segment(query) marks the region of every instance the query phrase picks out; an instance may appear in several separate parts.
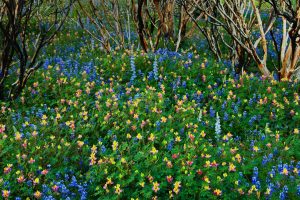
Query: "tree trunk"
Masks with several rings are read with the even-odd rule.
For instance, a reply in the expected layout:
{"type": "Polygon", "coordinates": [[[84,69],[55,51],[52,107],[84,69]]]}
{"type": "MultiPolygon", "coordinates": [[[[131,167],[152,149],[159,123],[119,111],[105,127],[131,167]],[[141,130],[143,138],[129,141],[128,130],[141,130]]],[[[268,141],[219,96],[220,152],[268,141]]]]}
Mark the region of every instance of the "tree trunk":
{"type": "Polygon", "coordinates": [[[148,47],[144,34],[144,24],[142,15],[142,11],[144,2],[144,0],[139,0],[138,3],[137,19],[138,21],[138,33],[140,40],[141,45],[144,51],[146,52],[148,51],[148,47]]]}
{"type": "Polygon", "coordinates": [[[4,85],[3,83],[1,84],[0,85],[0,101],[4,101],[5,99],[4,85]]]}
{"type": "Polygon", "coordinates": [[[173,38],[174,34],[174,17],[173,19],[174,13],[173,14],[174,10],[174,0],[169,0],[167,3],[165,10],[165,14],[164,18],[166,28],[165,37],[169,38],[167,39],[173,38]]]}

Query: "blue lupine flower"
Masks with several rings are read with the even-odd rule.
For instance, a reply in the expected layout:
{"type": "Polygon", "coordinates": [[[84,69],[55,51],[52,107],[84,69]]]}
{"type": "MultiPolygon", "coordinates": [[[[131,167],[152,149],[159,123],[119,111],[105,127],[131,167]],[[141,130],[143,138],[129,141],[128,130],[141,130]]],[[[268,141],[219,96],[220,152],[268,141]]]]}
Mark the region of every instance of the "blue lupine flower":
{"type": "Polygon", "coordinates": [[[292,160],[290,165],[287,166],[289,167],[288,170],[291,171],[294,169],[293,162],[292,160]]]}
{"type": "Polygon", "coordinates": [[[255,141],[253,140],[251,140],[250,145],[250,146],[252,149],[255,144],[255,141]]]}
{"type": "Polygon", "coordinates": [[[183,135],[184,133],[184,128],[181,128],[180,130],[180,134],[183,135]]]}
{"type": "Polygon", "coordinates": [[[151,72],[148,72],[148,76],[147,77],[149,81],[153,79],[154,78],[154,74],[153,71],[149,71],[151,72]]]}
{"type": "Polygon", "coordinates": [[[61,193],[65,194],[69,194],[70,190],[64,185],[66,184],[63,184],[59,185],[59,186],[61,190],[61,193]]]}
{"type": "Polygon", "coordinates": [[[86,200],[87,198],[87,194],[86,190],[82,187],[80,187],[78,191],[79,191],[80,195],[80,199],[82,200],[86,200]]]}
{"type": "Polygon", "coordinates": [[[171,151],[173,147],[174,141],[172,139],[168,144],[167,146],[167,150],[171,151]]]}
{"type": "Polygon", "coordinates": [[[280,173],[283,169],[283,165],[281,161],[280,160],[280,164],[278,164],[278,165],[277,168],[278,166],[278,170],[280,173]]]}
{"type": "Polygon", "coordinates": [[[94,39],[91,39],[91,46],[93,50],[95,46],[95,43],[94,39]]]}
{"type": "Polygon", "coordinates": [[[216,113],[212,106],[210,108],[210,115],[213,119],[215,117],[215,113],[216,113]]]}
{"type": "Polygon", "coordinates": [[[243,177],[243,173],[241,172],[239,172],[239,176],[242,178],[243,177]]]}
{"type": "Polygon", "coordinates": [[[161,123],[160,121],[156,121],[156,130],[158,130],[159,132],[161,123]]]}
{"type": "Polygon", "coordinates": [[[65,174],[65,180],[69,180],[69,175],[67,174],[65,174]]]}
{"type": "Polygon", "coordinates": [[[300,161],[298,161],[296,167],[299,171],[300,169],[300,161]]]}
{"type": "Polygon", "coordinates": [[[49,187],[45,184],[43,184],[42,187],[42,192],[45,194],[47,194],[51,191],[49,187]]]}
{"type": "Polygon", "coordinates": [[[253,123],[257,120],[257,116],[255,114],[254,116],[250,118],[249,123],[249,125],[253,125],[253,123]]]}
{"type": "Polygon", "coordinates": [[[228,121],[229,120],[229,116],[227,112],[225,112],[224,115],[223,119],[224,121],[228,121]]]}
{"type": "Polygon", "coordinates": [[[268,161],[268,160],[267,156],[263,156],[262,165],[265,165],[268,161]]]}
{"type": "Polygon", "coordinates": [[[220,118],[218,114],[217,112],[217,114],[215,126],[215,133],[218,135],[215,137],[219,138],[221,133],[221,129],[220,118]]]}
{"type": "Polygon", "coordinates": [[[156,55],[155,58],[153,65],[153,70],[154,78],[157,82],[158,78],[158,65],[156,55]]]}
{"type": "Polygon", "coordinates": [[[255,184],[257,181],[257,177],[253,176],[252,179],[252,184],[255,184]]]}
{"type": "Polygon", "coordinates": [[[273,158],[273,154],[271,152],[268,156],[268,160],[271,160],[273,158]]]}
{"type": "Polygon", "coordinates": [[[249,103],[249,104],[251,107],[254,101],[252,98],[250,98],[249,103]]]}
{"type": "Polygon", "coordinates": [[[225,107],[226,109],[227,101],[225,100],[222,105],[223,106],[221,106],[224,111],[225,107]]]}
{"type": "Polygon", "coordinates": [[[44,195],[43,200],[55,200],[55,198],[54,197],[50,195],[51,196],[45,196],[44,195]]]}
{"type": "Polygon", "coordinates": [[[238,105],[235,105],[234,108],[234,113],[237,114],[239,109],[238,105]]]}
{"type": "Polygon", "coordinates": [[[256,187],[259,191],[261,188],[261,186],[260,181],[256,181],[255,184],[256,187]]]}
{"type": "Polygon", "coordinates": [[[33,181],[29,180],[26,182],[29,187],[32,186],[32,182],[33,181]]]}
{"type": "Polygon", "coordinates": [[[130,63],[132,75],[130,79],[131,82],[133,82],[137,76],[136,73],[135,61],[135,57],[132,55],[130,58],[130,63]]]}
{"type": "Polygon", "coordinates": [[[106,148],[103,144],[101,147],[101,152],[104,153],[106,152],[106,148]]]}
{"type": "Polygon", "coordinates": [[[258,180],[258,169],[259,168],[255,167],[253,169],[252,183],[252,184],[256,184],[256,183],[258,180]]]}
{"type": "Polygon", "coordinates": [[[287,199],[286,198],[288,191],[288,187],[286,186],[284,186],[283,190],[280,194],[280,196],[279,196],[281,200],[287,199]]]}
{"type": "Polygon", "coordinates": [[[71,183],[68,185],[71,187],[77,187],[77,181],[75,176],[72,176],[71,183]]]}
{"type": "Polygon", "coordinates": [[[270,177],[274,177],[276,172],[275,171],[273,168],[269,173],[268,173],[270,177]]]}

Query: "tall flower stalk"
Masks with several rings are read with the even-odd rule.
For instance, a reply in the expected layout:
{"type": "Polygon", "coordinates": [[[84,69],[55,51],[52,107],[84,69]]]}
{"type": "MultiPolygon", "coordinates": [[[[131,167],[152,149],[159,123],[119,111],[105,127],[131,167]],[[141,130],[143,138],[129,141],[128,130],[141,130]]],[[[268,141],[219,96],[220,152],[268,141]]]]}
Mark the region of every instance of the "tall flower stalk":
{"type": "Polygon", "coordinates": [[[154,59],[153,68],[154,78],[157,82],[158,78],[158,67],[157,58],[155,55],[155,61],[154,59]]]}
{"type": "Polygon", "coordinates": [[[135,62],[135,58],[133,54],[133,52],[130,58],[130,63],[132,75],[130,79],[131,82],[133,82],[137,76],[136,75],[136,69],[135,62]]]}
{"type": "Polygon", "coordinates": [[[217,112],[216,119],[215,128],[216,138],[219,139],[220,138],[221,130],[220,118],[218,113],[217,112]]]}

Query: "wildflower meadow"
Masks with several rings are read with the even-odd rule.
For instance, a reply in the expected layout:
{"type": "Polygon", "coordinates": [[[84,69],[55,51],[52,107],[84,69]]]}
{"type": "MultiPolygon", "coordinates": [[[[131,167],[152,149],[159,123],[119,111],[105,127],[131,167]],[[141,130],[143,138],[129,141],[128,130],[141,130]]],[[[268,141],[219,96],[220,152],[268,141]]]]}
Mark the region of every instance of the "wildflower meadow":
{"type": "MultiPolygon", "coordinates": [[[[47,200],[58,199],[249,199],[300,199],[300,83],[295,76],[279,77],[274,71],[268,76],[257,68],[255,62],[250,62],[248,68],[234,68],[230,57],[218,59],[209,48],[210,42],[194,33],[176,51],[176,43],[167,44],[159,43],[157,49],[147,52],[139,42],[141,34],[133,32],[124,36],[126,41],[131,41],[130,45],[111,44],[118,38],[117,33],[110,38],[111,45],[106,44],[104,35],[99,36],[101,42],[84,30],[96,30],[89,18],[76,23],[76,12],[73,16],[69,16],[51,41],[40,50],[37,60],[41,61],[39,68],[32,73],[21,90],[17,93],[19,86],[11,90],[7,89],[14,78],[21,74],[23,68],[17,69],[21,64],[16,63],[6,72],[0,72],[0,77],[4,77],[4,73],[8,74],[2,94],[14,94],[14,98],[3,98],[0,102],[0,190],[2,199],[43,199],[47,200]]],[[[275,21],[276,31],[265,35],[268,39],[280,37],[280,30],[287,23],[275,21]]],[[[270,61],[266,62],[266,66],[272,66],[272,59],[276,60],[276,46],[268,46],[270,61]]],[[[266,49],[257,49],[259,55],[263,55],[266,49]]],[[[88,12],[78,11],[78,15],[88,15],[88,12]]],[[[252,35],[260,35],[259,28],[252,35]]],[[[20,33],[17,43],[24,36],[20,33]]],[[[75,4],[79,10],[85,7],[75,4]]],[[[15,58],[22,54],[17,51],[15,58]]],[[[224,40],[232,41],[225,36],[224,40]]],[[[3,45],[6,40],[0,39],[3,45]]]]}

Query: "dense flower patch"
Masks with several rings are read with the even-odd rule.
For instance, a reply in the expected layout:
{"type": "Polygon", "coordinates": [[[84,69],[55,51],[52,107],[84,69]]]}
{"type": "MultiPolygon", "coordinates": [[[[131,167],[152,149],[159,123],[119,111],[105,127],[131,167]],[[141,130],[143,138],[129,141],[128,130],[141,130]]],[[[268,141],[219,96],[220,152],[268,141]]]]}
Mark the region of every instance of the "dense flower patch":
{"type": "Polygon", "coordinates": [[[48,57],[43,70],[33,79],[23,95],[17,102],[10,104],[1,103],[0,126],[0,184],[1,194],[4,199],[26,199],[26,197],[41,199],[131,199],[201,198],[250,199],[262,198],[271,199],[298,199],[300,194],[300,153],[299,130],[300,126],[299,103],[299,82],[279,82],[252,74],[236,75],[223,65],[205,58],[205,54],[197,55],[192,49],[187,52],[176,53],[162,49],[153,54],[127,51],[120,53],[114,52],[110,55],[101,56],[89,45],[76,44],[77,48],[57,49],[57,57],[48,57]]]}

